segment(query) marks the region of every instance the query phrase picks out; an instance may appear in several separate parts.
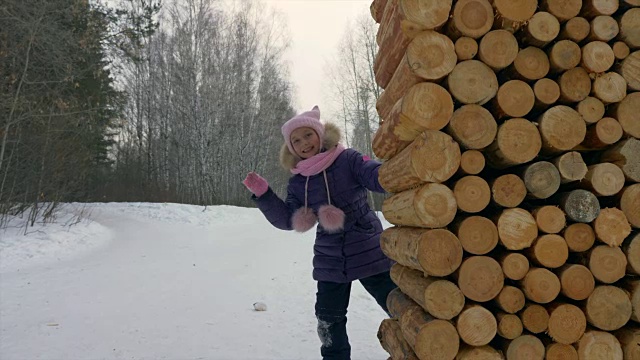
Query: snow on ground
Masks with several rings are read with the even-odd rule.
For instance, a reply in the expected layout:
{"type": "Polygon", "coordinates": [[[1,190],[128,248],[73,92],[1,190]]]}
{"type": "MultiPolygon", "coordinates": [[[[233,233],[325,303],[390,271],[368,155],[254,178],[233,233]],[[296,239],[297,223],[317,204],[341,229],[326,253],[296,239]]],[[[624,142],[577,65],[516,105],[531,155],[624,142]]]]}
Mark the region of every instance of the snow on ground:
{"type": "MultiPolygon", "coordinates": [[[[222,360],[275,359],[320,359],[314,312],[315,282],[311,279],[313,231],[302,234],[282,231],[272,227],[257,209],[223,206],[207,207],[173,204],[127,203],[103,203],[99,204],[69,204],[62,208],[55,223],[26,229],[17,226],[23,221],[15,218],[7,231],[0,230],[0,360],[60,359],[218,359],[222,360]],[[268,311],[255,311],[252,305],[257,302],[265,303],[268,311]]],[[[388,357],[376,339],[377,328],[385,314],[357,282],[352,289],[348,326],[353,359],[384,359],[388,357]]]]}

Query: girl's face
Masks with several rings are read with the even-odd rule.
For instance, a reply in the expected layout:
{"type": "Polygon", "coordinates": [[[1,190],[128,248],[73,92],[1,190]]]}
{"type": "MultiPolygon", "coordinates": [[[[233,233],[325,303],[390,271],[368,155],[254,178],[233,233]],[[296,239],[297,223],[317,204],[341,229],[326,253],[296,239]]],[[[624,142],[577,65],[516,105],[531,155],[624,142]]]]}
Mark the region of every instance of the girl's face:
{"type": "Polygon", "coordinates": [[[293,147],[296,153],[296,155],[303,159],[309,158],[319,153],[321,148],[320,149],[321,142],[316,132],[312,129],[308,127],[302,127],[295,130],[291,133],[290,140],[293,147]]]}

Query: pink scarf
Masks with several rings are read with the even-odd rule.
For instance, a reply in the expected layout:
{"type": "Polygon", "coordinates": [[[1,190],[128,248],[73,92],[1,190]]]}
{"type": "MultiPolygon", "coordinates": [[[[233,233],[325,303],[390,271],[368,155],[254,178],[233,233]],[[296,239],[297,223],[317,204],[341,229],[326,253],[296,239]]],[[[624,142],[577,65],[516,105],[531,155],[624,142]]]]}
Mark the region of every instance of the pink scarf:
{"type": "Polygon", "coordinates": [[[300,161],[295,167],[291,169],[291,174],[300,174],[307,177],[318,174],[328,168],[345,149],[340,143],[337,146],[330,150],[317,154],[310,158],[300,161]]]}

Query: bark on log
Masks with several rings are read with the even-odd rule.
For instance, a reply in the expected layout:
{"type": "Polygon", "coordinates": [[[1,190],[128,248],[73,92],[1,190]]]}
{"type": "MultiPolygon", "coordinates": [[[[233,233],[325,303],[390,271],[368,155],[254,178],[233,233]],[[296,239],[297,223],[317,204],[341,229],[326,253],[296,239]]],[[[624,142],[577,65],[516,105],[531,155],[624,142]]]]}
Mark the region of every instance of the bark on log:
{"type": "Polygon", "coordinates": [[[617,208],[603,208],[593,224],[594,229],[597,239],[612,247],[619,247],[631,232],[631,227],[624,212],[617,208]]]}
{"type": "Polygon", "coordinates": [[[498,295],[493,301],[497,307],[501,309],[505,312],[510,314],[514,314],[518,312],[524,308],[525,302],[525,296],[523,292],[519,288],[512,286],[504,286],[498,295]]]}
{"type": "Polygon", "coordinates": [[[387,298],[386,303],[388,309],[393,319],[399,320],[403,314],[408,312],[411,308],[420,307],[414,301],[405,294],[398,288],[396,288],[390,292],[387,298]]]}
{"type": "Polygon", "coordinates": [[[582,41],[589,35],[590,31],[590,25],[589,21],[582,17],[575,17],[568,20],[564,25],[558,37],[559,40],[570,40],[578,43],[582,41]]]}
{"type": "MultiPolygon", "coordinates": [[[[636,51],[631,54],[627,54],[618,69],[618,71],[626,81],[629,90],[640,91],[640,51],[636,51]]],[[[615,51],[615,43],[614,45],[614,53],[615,51]]],[[[624,47],[623,49],[623,55],[624,53],[624,47]]]]}
{"type": "Polygon", "coordinates": [[[557,274],[560,280],[561,286],[561,293],[568,298],[579,301],[587,299],[591,294],[595,287],[595,280],[590,270],[583,265],[577,264],[566,264],[557,270],[557,274]]]}
{"type": "Polygon", "coordinates": [[[628,326],[615,332],[616,337],[620,343],[623,351],[623,359],[640,359],[640,328],[628,326]]]}
{"type": "Polygon", "coordinates": [[[424,276],[422,272],[396,263],[391,268],[391,277],[395,284],[407,295],[432,316],[439,319],[449,320],[461,313],[465,303],[465,299],[463,294],[459,288],[452,282],[439,278],[428,276],[424,276]]]}
{"type": "Polygon", "coordinates": [[[514,252],[505,254],[500,258],[500,263],[505,277],[512,280],[520,280],[524,278],[528,272],[530,267],[529,260],[523,255],[519,253],[514,252]]]}
{"type": "Polygon", "coordinates": [[[582,116],[584,120],[587,124],[594,124],[603,118],[605,111],[605,107],[601,100],[594,97],[589,96],[577,104],[576,109],[582,116]]]}
{"type": "Polygon", "coordinates": [[[473,175],[469,175],[461,178],[454,183],[452,187],[456,201],[459,210],[469,213],[476,213],[485,209],[491,200],[491,193],[488,183],[481,177],[473,175]]]}
{"type": "Polygon", "coordinates": [[[566,220],[564,212],[557,206],[553,205],[546,205],[539,207],[535,208],[532,212],[539,230],[544,233],[553,234],[558,233],[564,229],[566,224],[566,220]]]}
{"type": "Polygon", "coordinates": [[[585,190],[579,189],[560,195],[560,204],[561,208],[565,213],[569,219],[575,222],[585,223],[589,223],[597,217],[600,211],[600,205],[597,197],[592,192],[585,190]]]}
{"type": "Polygon", "coordinates": [[[611,284],[623,278],[625,275],[627,264],[627,260],[625,255],[619,247],[614,248],[606,245],[597,245],[588,252],[589,253],[582,254],[582,263],[587,264],[595,279],[606,284],[611,284]]]}
{"type": "Polygon", "coordinates": [[[478,44],[476,40],[470,37],[464,36],[459,38],[455,42],[455,50],[457,57],[459,61],[471,60],[477,55],[478,51],[478,44]]]}
{"type": "Polygon", "coordinates": [[[483,302],[488,301],[496,297],[502,289],[504,284],[504,277],[501,266],[493,258],[486,256],[471,256],[464,260],[455,274],[457,278],[457,282],[458,286],[465,296],[471,300],[479,302],[483,302]]]}
{"type": "Polygon", "coordinates": [[[501,312],[496,315],[496,319],[498,323],[497,334],[503,338],[510,340],[512,340],[522,335],[523,329],[522,321],[520,319],[517,315],[513,314],[501,313],[501,312]]]}
{"type": "Polygon", "coordinates": [[[387,2],[388,0],[373,0],[370,6],[370,12],[372,17],[376,23],[380,24],[382,20],[384,13],[385,7],[387,6],[387,2]]]}
{"type": "Polygon", "coordinates": [[[565,72],[561,75],[558,81],[560,89],[560,100],[565,103],[572,103],[579,102],[588,97],[591,91],[591,80],[586,70],[581,67],[576,67],[565,72]]]}
{"type": "Polygon", "coordinates": [[[519,0],[515,1],[511,0],[493,0],[492,3],[495,10],[495,14],[494,27],[496,28],[508,30],[515,33],[521,26],[532,18],[536,10],[538,4],[538,0],[519,0]]]}
{"type": "Polygon", "coordinates": [[[584,0],[581,12],[581,16],[591,18],[602,15],[611,15],[615,13],[618,9],[619,5],[619,0],[584,0]]]}
{"type": "Polygon", "coordinates": [[[565,240],[560,235],[554,234],[545,234],[536,239],[530,248],[526,249],[525,252],[532,261],[536,264],[551,269],[560,267],[566,263],[569,254],[568,247],[565,240]]]}
{"type": "Polygon", "coordinates": [[[572,223],[564,230],[563,235],[570,251],[573,252],[583,252],[588,250],[592,247],[595,242],[595,233],[592,228],[589,224],[581,223],[572,223]]]}
{"type": "Polygon", "coordinates": [[[494,17],[493,10],[490,4],[487,0],[460,0],[455,3],[451,17],[446,30],[448,36],[453,39],[457,39],[463,36],[469,37],[473,39],[478,39],[487,33],[492,27],[494,17]]]}
{"type": "Polygon", "coordinates": [[[462,346],[456,357],[456,360],[504,360],[502,354],[495,349],[490,346],[482,346],[478,347],[465,345],[467,346],[462,346]]]}
{"type": "Polygon", "coordinates": [[[496,139],[492,144],[487,147],[485,153],[488,163],[494,167],[499,169],[525,163],[534,159],[538,154],[541,149],[542,143],[541,137],[537,127],[531,122],[522,118],[514,118],[506,121],[499,126],[496,139]]]}
{"type": "MultiPolygon", "coordinates": [[[[613,164],[620,168],[626,179],[632,182],[640,182],[640,155],[640,140],[632,138],[628,139],[618,143],[613,147],[604,152],[601,158],[601,161],[613,164]]],[[[617,187],[613,187],[612,191],[617,187]]],[[[615,179],[618,180],[617,176],[615,179]]]]}
{"type": "Polygon", "coordinates": [[[547,269],[541,268],[533,268],[533,266],[520,282],[525,297],[530,300],[540,304],[546,304],[556,299],[560,292],[561,286],[559,279],[554,273],[547,269]]]}
{"type": "Polygon", "coordinates": [[[548,310],[549,314],[548,335],[555,341],[559,343],[569,345],[578,341],[582,336],[586,329],[587,323],[585,315],[581,309],[575,305],[563,303],[553,304],[548,310]]]}
{"type": "Polygon", "coordinates": [[[377,336],[381,345],[385,351],[390,354],[391,359],[416,360],[420,360],[419,359],[404,338],[399,323],[397,319],[383,319],[378,330],[377,336]]]}
{"type": "MultiPolygon", "coordinates": [[[[640,233],[636,233],[636,234],[629,237],[625,242],[622,247],[623,251],[626,255],[628,262],[627,271],[629,274],[640,275],[640,233]]],[[[637,321],[640,322],[640,320],[637,321]]]]}
{"type": "Polygon", "coordinates": [[[552,80],[547,78],[543,78],[536,81],[533,87],[534,93],[536,100],[534,107],[538,109],[545,109],[556,102],[560,96],[560,90],[559,86],[556,82],[552,80]]]}
{"type": "Polygon", "coordinates": [[[543,332],[547,330],[548,326],[549,319],[549,315],[545,307],[538,304],[528,303],[519,315],[522,321],[524,328],[530,332],[534,334],[538,334],[543,332]]]}
{"type": "Polygon", "coordinates": [[[474,346],[483,346],[488,344],[495,336],[497,332],[497,322],[495,316],[487,309],[480,305],[474,304],[468,304],[462,311],[456,320],[456,328],[460,337],[466,344],[474,346]]]}
{"type": "Polygon", "coordinates": [[[570,40],[562,40],[557,42],[547,50],[550,64],[550,72],[555,73],[560,73],[572,69],[580,64],[581,56],[581,50],[578,44],[570,40]]]}
{"type": "Polygon", "coordinates": [[[592,73],[603,73],[610,69],[615,60],[615,57],[611,46],[604,42],[600,41],[594,41],[588,43],[582,47],[582,57],[581,64],[583,68],[592,73]]]}
{"type": "Polygon", "coordinates": [[[640,48],[640,33],[638,30],[640,27],[640,8],[633,8],[624,12],[624,14],[620,17],[619,21],[620,33],[620,37],[631,49],[635,49],[640,48]]]}
{"type": "Polygon", "coordinates": [[[501,207],[512,208],[516,207],[522,203],[526,196],[527,190],[523,180],[518,176],[514,174],[505,174],[494,179],[490,185],[491,186],[492,200],[501,207]]]}
{"type": "Polygon", "coordinates": [[[616,194],[623,188],[625,181],[625,176],[623,172],[619,167],[612,163],[607,162],[603,162],[598,164],[590,165],[584,179],[580,183],[581,187],[593,191],[593,193],[599,196],[611,196],[616,194]]]}
{"type": "Polygon", "coordinates": [[[591,28],[590,34],[588,38],[589,41],[600,41],[607,42],[613,39],[618,35],[619,31],[619,26],[617,21],[613,17],[609,16],[597,16],[590,22],[591,28]]]}
{"type": "Polygon", "coordinates": [[[382,123],[375,135],[372,145],[373,151],[379,159],[389,159],[396,155],[426,130],[439,130],[448,124],[450,118],[453,113],[453,101],[449,93],[442,87],[436,84],[426,82],[413,85],[407,92],[394,106],[388,117],[382,123]]]}
{"type": "MultiPolygon", "coordinates": [[[[475,150],[465,150],[461,155],[460,163],[460,167],[457,172],[462,175],[475,175],[480,173],[484,169],[485,165],[485,160],[484,156],[481,151],[475,150]]],[[[497,125],[496,130],[497,132],[497,125]]]]}
{"type": "Polygon", "coordinates": [[[558,169],[552,163],[545,161],[539,161],[525,167],[520,173],[530,197],[538,199],[545,199],[556,193],[560,186],[561,182],[561,178],[558,169]]]}
{"type": "Polygon", "coordinates": [[[636,322],[640,323],[640,281],[636,278],[629,278],[623,280],[622,287],[627,293],[630,299],[632,308],[632,312],[630,318],[636,322]]]}
{"type": "Polygon", "coordinates": [[[461,246],[454,234],[445,229],[439,229],[429,230],[405,227],[393,227],[384,230],[380,239],[382,251],[390,258],[404,266],[421,271],[430,276],[446,276],[454,272],[461,265],[463,251],[461,246]]]}
{"type": "Polygon", "coordinates": [[[535,96],[532,88],[526,83],[520,80],[510,80],[501,85],[498,90],[496,97],[490,102],[493,114],[499,119],[506,118],[523,117],[529,113],[533,108],[535,104],[535,96]]]}
{"type": "Polygon", "coordinates": [[[428,183],[416,189],[408,190],[385,199],[382,206],[383,214],[388,221],[394,224],[399,225],[432,228],[439,228],[447,226],[454,218],[457,210],[457,207],[453,193],[449,188],[441,184],[428,183]]]}
{"type": "Polygon", "coordinates": [[[519,49],[518,42],[514,35],[510,32],[505,30],[493,30],[484,35],[479,43],[478,56],[480,60],[491,68],[496,72],[505,68],[512,64],[518,53],[519,49]]]}
{"type": "Polygon", "coordinates": [[[619,342],[615,337],[615,336],[609,333],[595,330],[590,330],[585,332],[585,333],[576,346],[578,354],[579,360],[623,360],[623,356],[622,349],[619,342]]]}
{"type": "Polygon", "coordinates": [[[448,124],[446,130],[461,146],[467,149],[483,149],[492,143],[497,133],[497,124],[492,114],[486,109],[479,105],[472,104],[468,105],[464,105],[454,111],[448,124]]]}
{"type": "Polygon", "coordinates": [[[496,94],[499,86],[496,74],[485,64],[477,60],[468,60],[459,63],[455,66],[447,78],[447,85],[450,92],[454,98],[465,104],[474,104],[483,105],[493,98],[496,94]]]}
{"type": "Polygon", "coordinates": [[[610,115],[618,120],[626,134],[637,139],[640,139],[640,123],[637,119],[637,117],[640,112],[640,92],[633,92],[635,93],[630,93],[619,103],[611,107],[612,109],[610,115]]]}
{"type": "Polygon", "coordinates": [[[549,59],[544,51],[536,47],[531,46],[519,51],[512,65],[505,70],[506,77],[513,79],[520,79],[528,82],[544,78],[548,73],[550,69],[549,59]]]}
{"type": "Polygon", "coordinates": [[[620,74],[613,72],[609,72],[596,77],[593,83],[591,92],[593,96],[597,97],[599,99],[605,104],[617,103],[623,100],[627,94],[627,84],[625,79],[620,74]]]}
{"type": "Polygon", "coordinates": [[[613,52],[614,50],[614,55],[617,60],[623,60],[628,57],[630,53],[630,49],[628,45],[622,41],[616,41],[612,46],[613,52]]]}
{"type": "Polygon", "coordinates": [[[586,124],[578,112],[567,106],[559,105],[551,108],[541,115],[538,119],[538,126],[542,141],[542,149],[548,153],[555,153],[569,150],[577,146],[583,141],[586,134],[586,124]]]}
{"type": "Polygon", "coordinates": [[[538,230],[536,222],[532,215],[526,210],[519,208],[513,208],[509,209],[504,209],[498,217],[497,224],[498,231],[501,244],[509,250],[519,250],[529,248],[538,235],[538,230]]]}
{"type": "Polygon", "coordinates": [[[541,0],[540,5],[541,9],[547,11],[553,15],[561,22],[565,22],[577,16],[581,10],[582,4],[582,0],[541,0]]]}
{"type": "Polygon", "coordinates": [[[584,312],[589,323],[590,324],[604,331],[613,331],[622,328],[630,319],[632,312],[632,303],[627,293],[623,290],[615,286],[607,285],[602,285],[596,287],[584,304],[584,312]]]}
{"type": "Polygon", "coordinates": [[[560,22],[555,16],[548,12],[542,11],[535,13],[527,23],[525,27],[519,34],[520,43],[534,46],[542,48],[554,40],[559,35],[560,29],[560,22]]]}
{"type": "Polygon", "coordinates": [[[594,149],[603,148],[614,144],[622,138],[623,132],[622,128],[619,122],[613,118],[609,117],[606,117],[601,119],[594,124],[588,127],[584,140],[581,145],[587,148],[594,149]]]}
{"type": "Polygon", "coordinates": [[[391,27],[390,22],[392,15],[396,13],[396,9],[399,3],[399,0],[387,0],[384,9],[380,23],[376,35],[376,42],[378,46],[382,43],[383,39],[386,34],[386,30],[391,27]]]}
{"type": "Polygon", "coordinates": [[[579,360],[578,355],[576,350],[573,346],[564,344],[556,343],[551,343],[546,346],[545,360],[579,360]]]}
{"type": "Polygon", "coordinates": [[[506,360],[523,360],[527,359],[534,360],[543,360],[545,351],[545,348],[541,340],[532,335],[521,335],[521,336],[511,341],[506,349],[506,360]]]}
{"type": "Polygon", "coordinates": [[[467,252],[474,255],[483,255],[488,253],[494,249],[498,242],[498,232],[494,223],[489,218],[478,216],[470,216],[454,223],[452,227],[460,242],[463,249],[467,252]]]}

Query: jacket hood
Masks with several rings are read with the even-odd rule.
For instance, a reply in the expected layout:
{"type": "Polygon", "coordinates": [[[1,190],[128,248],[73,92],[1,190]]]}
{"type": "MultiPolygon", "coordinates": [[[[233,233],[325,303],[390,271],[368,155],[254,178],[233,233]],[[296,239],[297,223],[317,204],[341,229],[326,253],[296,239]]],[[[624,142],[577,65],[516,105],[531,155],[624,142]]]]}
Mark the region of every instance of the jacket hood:
{"type": "MultiPolygon", "coordinates": [[[[339,143],[341,136],[341,132],[337,125],[330,123],[325,123],[324,126],[325,134],[322,142],[323,148],[327,149],[331,149],[339,143]]],[[[291,152],[285,142],[283,144],[280,151],[280,162],[283,167],[287,170],[291,170],[296,166],[298,162],[302,160],[301,158],[291,152]]]]}

